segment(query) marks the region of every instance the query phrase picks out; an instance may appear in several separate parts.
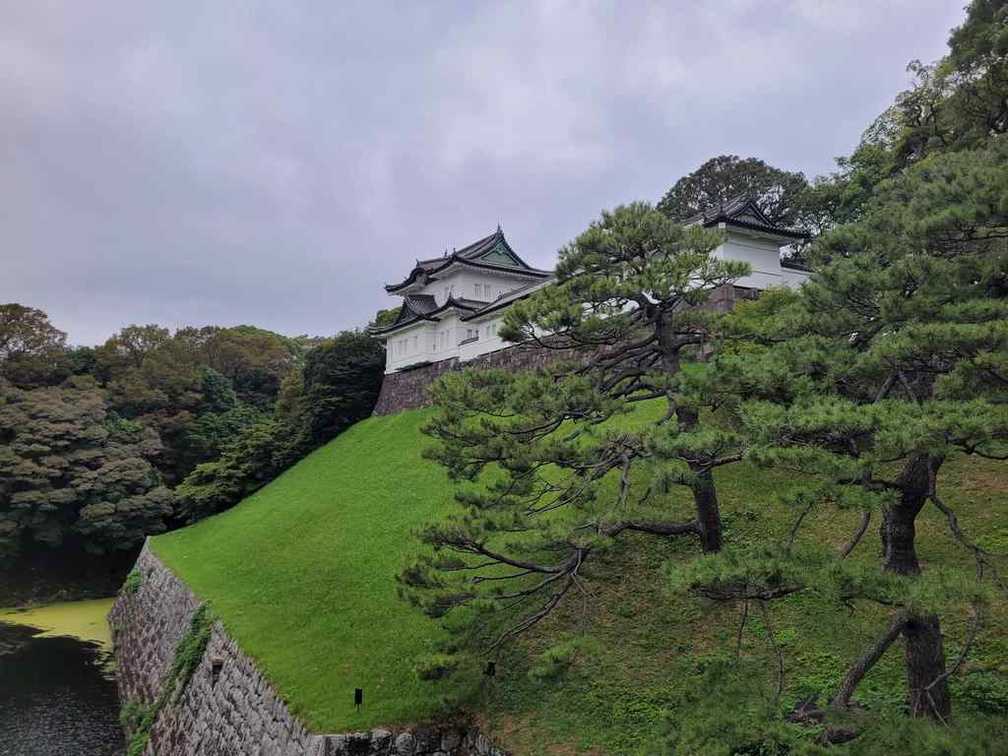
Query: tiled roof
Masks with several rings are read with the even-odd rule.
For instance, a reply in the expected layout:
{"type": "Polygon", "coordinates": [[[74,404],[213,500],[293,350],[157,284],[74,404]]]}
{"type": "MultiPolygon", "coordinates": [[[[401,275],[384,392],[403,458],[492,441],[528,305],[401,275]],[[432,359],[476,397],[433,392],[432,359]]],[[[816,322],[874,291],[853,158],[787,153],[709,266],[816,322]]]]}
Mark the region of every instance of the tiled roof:
{"type": "Polygon", "coordinates": [[[500,242],[507,243],[502,231],[499,227],[495,232],[459,250],[455,251],[455,255],[464,259],[476,259],[481,255],[490,251],[500,242]]]}
{"type": "Polygon", "coordinates": [[[401,283],[384,286],[387,292],[395,293],[412,284],[422,276],[433,276],[455,263],[473,267],[545,278],[552,274],[548,271],[538,270],[530,266],[515,253],[508,243],[499,226],[495,232],[451,253],[439,257],[416,261],[416,265],[407,277],[401,283]]]}
{"type": "Polygon", "coordinates": [[[721,223],[764,232],[795,239],[803,239],[808,235],[800,231],[775,225],[767,217],[753,200],[744,196],[740,196],[726,202],[714,206],[686,220],[686,224],[699,223],[706,227],[716,226],[721,223]]]}
{"type": "Polygon", "coordinates": [[[417,315],[425,315],[437,309],[436,301],[434,295],[424,294],[408,294],[404,296],[404,308],[407,308],[417,315]]]}
{"type": "Polygon", "coordinates": [[[471,299],[449,297],[444,304],[437,306],[434,297],[430,295],[405,295],[403,299],[403,305],[395,322],[387,326],[373,327],[369,329],[372,334],[377,335],[386,334],[421,320],[436,321],[441,319],[436,316],[449,309],[463,310],[467,313],[474,313],[487,306],[487,303],[471,299]]]}
{"type": "Polygon", "coordinates": [[[487,302],[464,298],[456,298],[452,297],[443,307],[447,307],[451,302],[463,309],[478,310],[487,306],[487,302]]]}
{"type": "Polygon", "coordinates": [[[494,301],[489,303],[484,303],[482,307],[474,312],[461,317],[462,321],[473,320],[507,306],[516,301],[524,298],[536,290],[548,284],[548,281],[535,281],[505,293],[494,301]]]}

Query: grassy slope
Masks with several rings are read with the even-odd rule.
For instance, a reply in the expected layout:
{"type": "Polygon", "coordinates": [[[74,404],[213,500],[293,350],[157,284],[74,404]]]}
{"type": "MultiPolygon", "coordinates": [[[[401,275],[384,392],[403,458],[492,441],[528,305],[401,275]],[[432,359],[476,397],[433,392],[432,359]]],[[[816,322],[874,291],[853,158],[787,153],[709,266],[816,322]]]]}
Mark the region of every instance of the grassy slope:
{"type": "Polygon", "coordinates": [[[420,719],[433,713],[432,695],[412,674],[412,659],[432,637],[430,622],[397,599],[395,579],[411,529],[437,514],[451,500],[446,478],[435,465],[418,461],[423,438],[418,431],[427,413],[413,412],[361,422],[232,510],[185,529],[154,539],[154,549],[201,597],[210,599],[230,631],[248,652],[262,664],[270,679],[313,727],[330,732],[420,719]],[[366,704],[358,715],[353,708],[353,687],[363,687],[366,704]]]}
{"type": "MultiPolygon", "coordinates": [[[[677,676],[706,657],[732,652],[740,618],[738,611],[672,595],[662,588],[665,576],[678,560],[699,555],[695,543],[681,538],[665,544],[643,536],[625,542],[589,568],[590,601],[569,603],[506,661],[487,714],[493,729],[507,733],[505,740],[519,754],[658,753],[675,713],[677,689],[692,683],[677,676]],[[571,630],[587,623],[583,652],[575,667],[559,680],[537,681],[528,676],[529,660],[548,646],[579,635],[571,630]]],[[[784,706],[812,693],[835,691],[850,660],[859,655],[887,623],[888,612],[859,602],[852,612],[799,593],[773,604],[771,618],[785,658],[784,706]]],[[[778,498],[794,483],[785,474],[736,465],[715,472],[723,511],[728,525],[725,539],[735,542],[785,537],[795,513],[778,498]]],[[[1004,518],[1008,495],[1008,464],[979,460],[967,466],[959,459],[948,462],[941,481],[945,502],[957,510],[962,526],[984,546],[1003,554],[1008,550],[1008,521],[1004,518]]],[[[963,671],[990,670],[1008,675],[1008,606],[1002,592],[987,613],[985,624],[963,671]]],[[[922,565],[958,565],[972,571],[972,560],[951,537],[941,514],[929,506],[918,519],[918,545],[922,565]]],[[[871,707],[898,710],[904,698],[903,653],[898,643],[866,677],[856,698],[871,707]]],[[[841,546],[857,526],[857,515],[825,508],[810,515],[802,529],[803,537],[835,547],[841,546]]],[[[768,681],[774,678],[775,661],[761,620],[751,616],[742,643],[742,653],[762,664],[768,681]]],[[[967,609],[959,603],[943,613],[943,631],[949,659],[958,653],[968,625],[967,609]]],[[[881,549],[875,516],[871,529],[851,558],[875,565],[881,549]]],[[[955,700],[960,714],[969,714],[961,696],[955,700]]]]}
{"type": "MultiPolygon", "coordinates": [[[[394,576],[411,544],[408,532],[448,506],[451,491],[439,469],[418,457],[425,442],[418,431],[428,412],[411,412],[359,424],[232,511],[153,541],[156,550],[201,596],[212,599],[226,624],[291,702],[318,729],[333,731],[416,720],[434,713],[435,692],[412,677],[412,660],[426,649],[433,634],[429,623],[396,598],[394,576]],[[353,686],[365,688],[365,710],[357,715],[351,706],[353,686]]],[[[626,541],[588,570],[591,595],[572,602],[499,660],[499,675],[481,695],[480,707],[492,726],[518,754],[545,754],[654,752],[674,707],[672,675],[678,664],[732,648],[738,615],[696,600],[672,597],[661,589],[667,564],[697,553],[688,538],[665,542],[642,538],[626,541]],[[559,680],[536,681],[526,673],[534,655],[574,632],[584,646],[576,666],[559,680]]],[[[860,651],[884,623],[884,613],[861,605],[853,615],[798,594],[774,605],[772,621],[787,658],[786,700],[837,684],[847,660],[860,651]]],[[[786,533],[793,513],[777,497],[792,484],[787,475],[735,466],[718,470],[717,480],[731,540],[753,540],[786,533]]],[[[953,460],[943,473],[944,499],[958,510],[966,532],[989,534],[979,540],[1001,552],[1008,550],[1008,530],[1003,517],[1006,492],[1004,464],[983,461],[969,467],[953,460]]],[[[1007,610],[1003,603],[991,609],[987,627],[971,657],[973,666],[1008,672],[1007,610]]],[[[937,514],[929,508],[920,522],[920,551],[923,563],[969,565],[937,514]]],[[[862,685],[864,699],[876,705],[897,707],[902,695],[901,652],[895,648],[862,685]]],[[[840,545],[854,528],[856,516],[826,509],[809,516],[803,537],[840,545]]],[[[742,652],[773,667],[760,621],[750,621],[742,652]]],[[[954,654],[965,630],[966,616],[959,606],[943,617],[947,648],[954,654]]],[[[876,561],[879,547],[875,526],[853,558],[876,561]]],[[[685,516],[690,506],[685,498],[679,503],[685,516]]]]}

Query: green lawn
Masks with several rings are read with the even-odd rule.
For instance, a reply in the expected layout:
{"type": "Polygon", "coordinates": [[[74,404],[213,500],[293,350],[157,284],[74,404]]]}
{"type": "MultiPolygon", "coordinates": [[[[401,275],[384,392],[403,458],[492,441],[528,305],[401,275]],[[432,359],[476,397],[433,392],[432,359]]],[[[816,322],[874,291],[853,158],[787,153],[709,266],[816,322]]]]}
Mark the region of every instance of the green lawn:
{"type": "MultiPolygon", "coordinates": [[[[357,425],[229,512],[153,540],[155,551],[202,597],[211,599],[226,626],[259,663],[289,702],[316,730],[330,732],[417,721],[437,714],[438,690],[414,677],[413,660],[428,650],[434,634],[431,622],[397,598],[395,578],[405,552],[416,549],[409,532],[450,505],[451,489],[439,467],[419,457],[427,441],[419,432],[429,410],[367,420],[357,425]],[[363,687],[366,704],[358,715],[352,707],[353,687],[363,687]]],[[[677,561],[698,553],[690,538],[663,542],[643,537],[624,540],[587,570],[589,594],[569,600],[562,610],[498,658],[498,678],[486,682],[472,708],[517,754],[655,753],[682,711],[678,695],[708,659],[731,649],[739,618],[736,611],[668,594],[664,577],[677,561]],[[582,649],[573,667],[558,679],[537,680],[527,673],[535,656],[558,641],[576,638],[582,649]]],[[[773,605],[772,618],[787,664],[784,704],[813,690],[828,690],[839,682],[846,664],[884,624],[885,612],[859,604],[853,614],[799,593],[773,605]]],[[[729,540],[750,541],[785,535],[794,514],[779,496],[795,482],[785,474],[738,465],[719,469],[716,475],[729,540]]],[[[1005,463],[950,461],[942,473],[944,499],[957,509],[964,528],[992,550],[1008,552],[1005,463]]],[[[1007,610],[1003,600],[992,607],[967,669],[1008,674],[1007,610]]],[[[969,570],[969,559],[949,536],[940,515],[931,508],[921,515],[918,546],[923,564],[957,564],[969,570]]],[[[876,707],[898,708],[902,696],[901,649],[895,647],[862,684],[861,701],[876,707]]],[[[855,526],[856,515],[824,508],[808,517],[802,536],[834,546],[843,543],[855,526]]],[[[773,659],[762,622],[752,620],[742,642],[743,656],[763,665],[772,680],[773,659]]],[[[950,607],[942,619],[948,652],[955,653],[966,630],[963,607],[950,607]]],[[[852,559],[878,560],[877,521],[852,559]]],[[[968,711],[968,703],[956,687],[958,711],[968,711]]],[[[687,517],[690,506],[685,496],[680,506],[687,517]]]]}
{"type": "Polygon", "coordinates": [[[317,730],[331,732],[419,720],[435,713],[437,696],[413,675],[413,658],[425,650],[433,635],[431,622],[398,599],[395,581],[411,531],[450,504],[450,489],[441,469],[418,456],[426,440],[418,431],[429,413],[420,411],[362,421],[233,509],[194,526],[153,539],[154,550],[201,598],[210,599],[228,629],[262,667],[293,708],[317,730]],[[353,706],[353,688],[363,687],[365,704],[358,715],[353,706]]]}

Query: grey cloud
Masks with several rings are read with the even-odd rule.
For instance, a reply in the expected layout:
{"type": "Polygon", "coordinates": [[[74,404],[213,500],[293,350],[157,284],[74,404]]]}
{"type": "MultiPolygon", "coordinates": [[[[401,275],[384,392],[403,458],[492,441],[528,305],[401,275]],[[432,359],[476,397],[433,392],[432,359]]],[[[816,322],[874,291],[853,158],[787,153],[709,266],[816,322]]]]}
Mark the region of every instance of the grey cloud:
{"type": "Polygon", "coordinates": [[[720,2],[542,3],[233,3],[37,2],[0,4],[0,251],[0,299],[43,306],[76,343],[95,343],[128,322],[255,324],[289,333],[327,333],[364,324],[377,308],[391,305],[380,284],[400,277],[416,258],[471,241],[501,222],[516,248],[536,264],[549,265],[556,251],[605,207],[636,198],[656,199],[677,177],[716,153],[750,154],[811,175],[831,169],[831,157],[849,151],[862,128],[907,84],[906,61],[940,56],[950,27],[961,20],[960,0],[720,2]]]}

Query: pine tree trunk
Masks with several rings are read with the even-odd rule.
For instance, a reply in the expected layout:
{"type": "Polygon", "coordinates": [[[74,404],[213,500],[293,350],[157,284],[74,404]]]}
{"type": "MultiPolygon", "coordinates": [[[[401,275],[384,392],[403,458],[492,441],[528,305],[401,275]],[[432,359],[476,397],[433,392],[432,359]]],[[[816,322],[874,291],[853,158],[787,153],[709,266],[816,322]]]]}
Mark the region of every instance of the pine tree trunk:
{"type": "Polygon", "coordinates": [[[880,532],[883,549],[883,564],[885,569],[901,575],[916,575],[921,572],[915,548],[915,520],[925,503],[929,486],[930,470],[930,458],[926,455],[917,455],[909,460],[897,479],[896,484],[901,492],[899,501],[884,511],[880,532]]]}
{"type": "Polygon", "coordinates": [[[917,615],[910,617],[904,629],[905,656],[908,696],[908,707],[913,717],[930,717],[945,722],[950,720],[952,712],[951,700],[947,680],[942,678],[940,682],[928,688],[945,673],[945,656],[938,614],[917,615]]]}
{"type": "MultiPolygon", "coordinates": [[[[946,722],[951,718],[951,701],[947,681],[942,677],[945,671],[945,656],[940,627],[940,618],[934,614],[910,614],[903,630],[907,689],[907,704],[912,716],[929,717],[946,722]],[[940,678],[940,682],[927,689],[940,678]]],[[[915,548],[915,519],[926,502],[932,469],[940,465],[942,460],[921,454],[910,459],[897,480],[900,490],[900,501],[885,512],[881,529],[884,568],[901,575],[917,575],[921,571],[915,548]]]]}
{"type": "MultiPolygon", "coordinates": [[[[831,703],[844,709],[859,682],[882,656],[901,631],[904,641],[908,709],[913,716],[933,718],[945,722],[951,719],[951,701],[947,681],[943,676],[945,671],[945,656],[940,627],[940,618],[933,614],[907,614],[901,623],[901,613],[895,616],[889,629],[858,659],[853,662],[843,684],[831,703]]],[[[942,459],[919,454],[910,459],[896,480],[900,495],[899,501],[884,511],[880,532],[883,550],[882,557],[884,569],[901,575],[914,576],[921,572],[915,546],[915,520],[927,500],[932,472],[942,464],[942,459]]]]}
{"type": "Polygon", "coordinates": [[[692,489],[702,550],[706,553],[720,552],[723,546],[722,529],[716,490],[712,472],[708,470],[698,475],[692,489]]]}
{"type": "MultiPolygon", "coordinates": [[[[707,470],[698,474],[691,486],[702,550],[706,553],[720,552],[723,546],[722,528],[715,483],[712,471],[707,470]]],[[[677,421],[682,429],[693,429],[699,422],[699,413],[695,408],[679,407],[676,410],[677,421]]]]}

